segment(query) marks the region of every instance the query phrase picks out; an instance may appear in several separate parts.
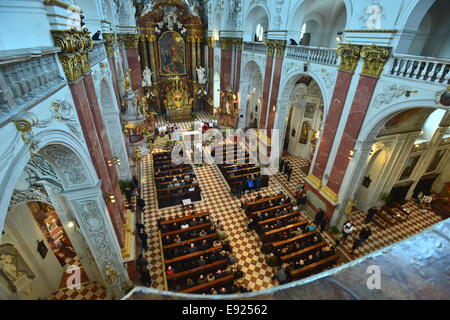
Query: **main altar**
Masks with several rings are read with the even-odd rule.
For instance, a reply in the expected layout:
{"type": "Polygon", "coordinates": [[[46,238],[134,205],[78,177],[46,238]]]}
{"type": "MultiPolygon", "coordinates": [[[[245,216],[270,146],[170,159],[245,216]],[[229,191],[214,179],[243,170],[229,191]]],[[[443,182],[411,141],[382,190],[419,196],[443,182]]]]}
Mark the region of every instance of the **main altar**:
{"type": "Polygon", "coordinates": [[[202,49],[204,45],[204,25],[202,21],[202,8],[195,2],[190,6],[183,0],[151,0],[144,3],[137,12],[138,18],[138,27],[141,34],[139,45],[139,52],[141,59],[141,68],[143,72],[143,81],[144,93],[158,112],[166,115],[167,120],[175,122],[192,120],[193,112],[201,110],[206,101],[206,72],[204,66],[204,53],[202,49]]]}

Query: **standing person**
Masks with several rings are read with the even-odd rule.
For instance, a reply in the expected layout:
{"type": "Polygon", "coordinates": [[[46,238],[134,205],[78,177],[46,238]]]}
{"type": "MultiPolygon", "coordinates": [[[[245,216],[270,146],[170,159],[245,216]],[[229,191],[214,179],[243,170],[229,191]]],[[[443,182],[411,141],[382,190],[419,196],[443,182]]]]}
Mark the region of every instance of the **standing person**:
{"type": "Polygon", "coordinates": [[[371,207],[368,211],[368,213],[364,222],[365,224],[370,223],[375,215],[376,213],[377,215],[378,211],[376,207],[371,207]]]}
{"type": "Polygon", "coordinates": [[[279,172],[282,172],[283,170],[284,165],[285,161],[282,157],[280,157],[279,170],[279,172]]]}
{"type": "Polygon", "coordinates": [[[92,36],[92,40],[100,40],[101,31],[99,30],[92,36]]]}
{"type": "Polygon", "coordinates": [[[320,209],[316,214],[314,221],[314,223],[317,227],[318,226],[323,218],[324,218],[325,213],[320,207],[320,209]]]}
{"type": "Polygon", "coordinates": [[[132,181],[136,189],[139,189],[139,181],[136,176],[133,176],[132,179],[132,181]]]}
{"type": "Polygon", "coordinates": [[[342,232],[342,236],[344,241],[347,240],[348,237],[354,229],[354,227],[350,221],[349,221],[344,224],[342,232]]]}
{"type": "Polygon", "coordinates": [[[293,169],[292,166],[289,166],[287,174],[287,181],[290,182],[291,177],[293,169]]]}
{"type": "Polygon", "coordinates": [[[130,187],[128,185],[125,189],[124,187],[124,193],[126,196],[129,207],[131,207],[132,203],[131,204],[132,200],[132,191],[130,187]]]}
{"type": "Polygon", "coordinates": [[[143,284],[148,287],[150,287],[152,283],[151,276],[149,270],[146,268],[140,272],[140,279],[142,283],[143,284]]]}
{"type": "Polygon", "coordinates": [[[354,241],[351,252],[353,255],[355,250],[360,246],[370,237],[372,233],[370,228],[364,228],[360,231],[359,236],[359,238],[354,241]]]}
{"type": "Polygon", "coordinates": [[[140,211],[140,212],[144,211],[144,208],[146,204],[145,205],[145,200],[139,197],[137,201],[137,205],[140,211]]]}
{"type": "Polygon", "coordinates": [[[325,217],[321,220],[320,225],[320,231],[323,232],[324,232],[326,227],[328,223],[328,219],[325,217]]]}
{"type": "Polygon", "coordinates": [[[262,181],[261,176],[258,176],[255,180],[255,187],[256,191],[260,191],[262,185],[262,181]]]}
{"type": "Polygon", "coordinates": [[[147,245],[148,236],[145,232],[143,228],[140,228],[138,232],[138,237],[140,238],[142,246],[142,247],[146,252],[148,249],[148,243],[147,245]]]}

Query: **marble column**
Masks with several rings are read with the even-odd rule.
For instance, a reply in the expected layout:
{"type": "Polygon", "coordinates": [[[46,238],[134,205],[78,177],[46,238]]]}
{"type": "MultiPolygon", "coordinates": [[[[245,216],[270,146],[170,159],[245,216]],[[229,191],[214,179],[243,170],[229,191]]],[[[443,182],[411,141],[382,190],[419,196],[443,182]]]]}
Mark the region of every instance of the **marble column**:
{"type": "Polygon", "coordinates": [[[150,66],[152,73],[152,84],[157,82],[158,80],[158,74],[157,65],[155,57],[157,56],[155,50],[156,50],[155,46],[155,42],[156,38],[154,35],[150,35],[147,39],[148,40],[149,50],[150,62],[150,66]]]}
{"type": "Polygon", "coordinates": [[[267,54],[266,62],[266,66],[264,75],[263,92],[261,104],[260,109],[261,107],[259,123],[259,128],[266,128],[267,122],[267,110],[269,102],[270,96],[270,89],[272,81],[272,73],[274,57],[274,46],[272,42],[268,41],[267,46],[266,56],[267,54]]]}
{"type": "Polygon", "coordinates": [[[336,133],[347,97],[353,74],[359,61],[360,57],[361,46],[348,44],[340,44],[337,50],[337,52],[340,57],[340,63],[337,78],[323,132],[315,161],[312,165],[312,174],[315,180],[321,181],[325,171],[336,133]]]}
{"type": "Polygon", "coordinates": [[[109,218],[100,186],[100,181],[97,184],[87,188],[70,191],[65,191],[64,195],[68,201],[68,204],[76,219],[81,233],[86,241],[94,258],[108,293],[109,298],[114,299],[120,299],[130,286],[130,282],[122,259],[120,246],[119,246],[113,231],[113,223],[109,218]]]}
{"type": "Polygon", "coordinates": [[[148,66],[149,66],[148,59],[147,42],[146,37],[141,35],[139,39],[140,41],[142,56],[144,57],[141,62],[142,70],[146,69],[144,68],[148,66]]]}
{"type": "Polygon", "coordinates": [[[196,52],[197,60],[196,65],[199,66],[203,66],[202,61],[201,56],[202,58],[201,49],[201,40],[202,39],[198,38],[197,37],[196,42],[197,54],[196,52]]]}
{"type": "Polygon", "coordinates": [[[128,64],[128,68],[131,69],[131,84],[132,90],[143,92],[142,83],[142,73],[141,69],[140,58],[138,50],[138,40],[137,35],[133,34],[123,35],[125,40],[126,51],[128,64]]]}
{"type": "MultiPolygon", "coordinates": [[[[102,152],[105,158],[105,162],[112,160],[113,156],[111,147],[107,136],[107,132],[104,125],[103,119],[95,90],[93,79],[90,73],[84,76],[83,80],[89,102],[94,121],[102,152]]],[[[110,180],[113,193],[116,199],[116,203],[119,210],[118,214],[119,214],[122,220],[122,223],[125,223],[125,219],[123,215],[124,206],[123,202],[122,195],[119,185],[119,180],[117,172],[114,166],[107,165],[108,173],[110,180]]]]}
{"type": "MultiPolygon", "coordinates": [[[[102,185],[101,187],[103,192],[109,192],[113,193],[112,184],[110,180],[105,158],[102,151],[100,140],[97,134],[94,118],[92,114],[88,97],[84,86],[84,82],[82,78],[69,83],[69,85],[77,112],[78,116],[89,151],[91,155],[91,159],[99,177],[102,181],[102,185]]],[[[108,203],[108,211],[116,234],[120,245],[123,246],[123,219],[121,209],[116,201],[115,205],[108,203]]]]}
{"type": "Polygon", "coordinates": [[[273,71],[272,86],[270,102],[268,105],[269,109],[269,113],[267,123],[267,133],[270,138],[271,136],[271,131],[273,128],[275,119],[275,115],[277,111],[278,105],[277,107],[277,102],[281,77],[282,68],[284,57],[285,45],[285,41],[280,41],[278,40],[276,44],[276,49],[274,69],[273,71]]]}
{"type": "Polygon", "coordinates": [[[197,58],[196,52],[197,54],[196,43],[196,39],[197,38],[193,37],[191,39],[190,45],[191,43],[191,60],[192,74],[192,78],[193,82],[197,82],[197,74],[196,70],[197,58]]]}

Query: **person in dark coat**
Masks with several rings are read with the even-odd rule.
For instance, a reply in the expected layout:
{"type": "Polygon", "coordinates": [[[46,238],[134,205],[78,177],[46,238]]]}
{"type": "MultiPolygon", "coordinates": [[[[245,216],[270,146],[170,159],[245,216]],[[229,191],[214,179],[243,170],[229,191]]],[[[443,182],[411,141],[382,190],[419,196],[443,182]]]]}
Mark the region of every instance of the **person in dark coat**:
{"type": "Polygon", "coordinates": [[[319,225],[325,214],[325,213],[321,208],[316,214],[314,221],[314,223],[317,227],[319,225]]]}
{"type": "Polygon", "coordinates": [[[356,249],[360,246],[370,237],[372,233],[370,228],[364,228],[360,231],[359,236],[359,238],[354,241],[351,252],[353,254],[356,249]]]}
{"type": "Polygon", "coordinates": [[[140,279],[142,284],[148,287],[150,287],[152,283],[152,282],[149,270],[147,269],[140,271],[140,279]]]}
{"type": "Polygon", "coordinates": [[[133,176],[132,179],[132,181],[136,189],[139,189],[139,181],[136,176],[133,176]]]}
{"type": "Polygon", "coordinates": [[[100,40],[101,31],[99,30],[92,36],[92,40],[100,40]]]}
{"type": "Polygon", "coordinates": [[[375,207],[371,207],[368,211],[368,213],[364,222],[365,224],[366,222],[366,224],[371,222],[373,218],[378,211],[375,207]]]}
{"type": "Polygon", "coordinates": [[[126,195],[127,201],[131,207],[132,197],[132,191],[130,187],[126,187],[124,190],[124,194],[126,195]]]}
{"type": "Polygon", "coordinates": [[[325,217],[321,220],[320,225],[320,231],[324,232],[327,224],[328,224],[328,221],[326,217],[325,217]]]}
{"type": "Polygon", "coordinates": [[[290,45],[298,45],[296,41],[295,40],[291,38],[290,41],[290,45]]]}
{"type": "Polygon", "coordinates": [[[148,243],[147,245],[148,236],[143,228],[140,228],[138,232],[138,237],[140,238],[142,246],[142,247],[146,252],[148,249],[148,243]]]}
{"type": "Polygon", "coordinates": [[[136,261],[136,264],[139,272],[141,272],[146,269],[147,265],[149,264],[146,258],[145,258],[141,253],[136,261]]]}
{"type": "Polygon", "coordinates": [[[287,174],[287,179],[288,183],[290,181],[293,169],[292,166],[289,166],[289,168],[287,174]]]}
{"type": "Polygon", "coordinates": [[[137,205],[141,212],[142,211],[143,211],[146,204],[144,199],[143,199],[139,197],[137,201],[137,205]]]}
{"type": "Polygon", "coordinates": [[[255,180],[255,187],[256,191],[259,191],[261,188],[262,184],[262,180],[260,176],[258,176],[255,180]]]}

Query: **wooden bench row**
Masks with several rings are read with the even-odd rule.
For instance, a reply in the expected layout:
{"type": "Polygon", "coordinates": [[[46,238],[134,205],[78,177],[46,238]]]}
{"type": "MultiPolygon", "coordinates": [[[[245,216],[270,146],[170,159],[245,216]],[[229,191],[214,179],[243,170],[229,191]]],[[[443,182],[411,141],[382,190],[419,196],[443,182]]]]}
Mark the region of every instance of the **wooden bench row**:
{"type": "Polygon", "coordinates": [[[177,273],[170,275],[166,276],[168,280],[184,278],[185,277],[190,276],[204,272],[211,269],[216,269],[221,266],[227,265],[228,263],[228,259],[222,259],[206,265],[195,268],[177,273]]]}
{"type": "Polygon", "coordinates": [[[291,253],[280,257],[280,259],[282,263],[287,262],[291,260],[295,259],[305,254],[309,254],[310,252],[314,252],[315,250],[320,249],[323,247],[327,246],[327,243],[324,241],[318,243],[303,249],[291,253]]]}
{"type": "Polygon", "coordinates": [[[197,229],[204,229],[209,227],[213,225],[213,222],[209,222],[198,225],[186,228],[177,230],[169,231],[161,234],[164,238],[167,236],[172,236],[174,235],[183,233],[193,231],[197,229]]]}
{"type": "Polygon", "coordinates": [[[334,255],[326,258],[301,268],[291,271],[291,279],[294,280],[305,277],[314,273],[322,271],[323,268],[333,264],[337,262],[339,256],[340,255],[336,254],[334,255]]]}
{"type": "Polygon", "coordinates": [[[199,293],[205,291],[205,290],[219,285],[223,287],[224,285],[233,281],[234,281],[234,274],[229,274],[225,276],[218,279],[201,284],[195,286],[190,288],[185,289],[180,292],[184,293],[199,293]]]}
{"type": "Polygon", "coordinates": [[[186,216],[180,217],[172,219],[166,220],[160,222],[160,225],[166,224],[170,224],[182,222],[186,220],[190,220],[194,218],[200,218],[206,216],[207,216],[211,213],[207,212],[202,212],[197,214],[186,216]]]}
{"type": "Polygon", "coordinates": [[[167,264],[167,265],[183,261],[189,259],[197,257],[199,257],[202,255],[213,252],[218,251],[219,251],[222,249],[222,245],[220,245],[218,246],[212,247],[206,250],[199,251],[185,255],[181,256],[171,259],[165,259],[165,264],[167,264]]]}

